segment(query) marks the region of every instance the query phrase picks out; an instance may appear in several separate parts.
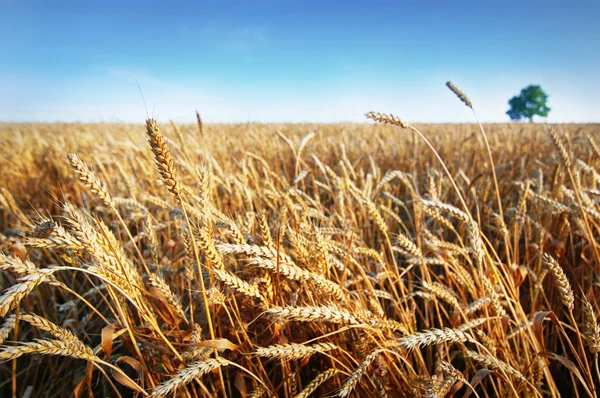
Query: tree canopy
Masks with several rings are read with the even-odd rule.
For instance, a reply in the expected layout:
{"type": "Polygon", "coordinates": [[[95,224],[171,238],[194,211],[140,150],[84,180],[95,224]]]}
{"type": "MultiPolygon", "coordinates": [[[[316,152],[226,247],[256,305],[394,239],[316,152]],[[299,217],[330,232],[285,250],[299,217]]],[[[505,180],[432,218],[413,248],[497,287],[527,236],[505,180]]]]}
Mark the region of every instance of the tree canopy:
{"type": "Polygon", "coordinates": [[[521,90],[520,94],[511,98],[509,101],[510,109],[506,112],[512,120],[520,120],[526,117],[531,122],[535,115],[547,117],[551,109],[547,105],[548,96],[539,85],[530,85],[521,90]]]}

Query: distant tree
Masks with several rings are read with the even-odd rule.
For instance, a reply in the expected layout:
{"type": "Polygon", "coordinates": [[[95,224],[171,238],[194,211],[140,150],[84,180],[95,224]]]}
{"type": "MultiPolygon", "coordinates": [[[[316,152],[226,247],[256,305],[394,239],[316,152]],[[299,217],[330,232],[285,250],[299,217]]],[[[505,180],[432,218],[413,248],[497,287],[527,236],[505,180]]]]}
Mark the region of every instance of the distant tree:
{"type": "Polygon", "coordinates": [[[512,120],[519,120],[523,118],[528,118],[531,123],[535,115],[546,117],[551,109],[547,105],[548,96],[539,85],[529,85],[529,86],[521,90],[520,94],[514,97],[509,100],[510,109],[506,112],[512,120]]]}

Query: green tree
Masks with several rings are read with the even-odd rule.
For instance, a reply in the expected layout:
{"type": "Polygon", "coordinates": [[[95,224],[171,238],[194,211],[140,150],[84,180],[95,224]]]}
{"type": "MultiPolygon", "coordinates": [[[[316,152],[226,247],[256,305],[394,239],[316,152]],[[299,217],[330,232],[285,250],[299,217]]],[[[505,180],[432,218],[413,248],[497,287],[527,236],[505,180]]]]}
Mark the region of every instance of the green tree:
{"type": "Polygon", "coordinates": [[[506,112],[512,120],[519,120],[523,118],[528,118],[531,123],[535,115],[546,117],[551,109],[547,105],[548,96],[539,85],[530,85],[521,91],[519,95],[515,96],[509,100],[510,109],[506,112]]]}

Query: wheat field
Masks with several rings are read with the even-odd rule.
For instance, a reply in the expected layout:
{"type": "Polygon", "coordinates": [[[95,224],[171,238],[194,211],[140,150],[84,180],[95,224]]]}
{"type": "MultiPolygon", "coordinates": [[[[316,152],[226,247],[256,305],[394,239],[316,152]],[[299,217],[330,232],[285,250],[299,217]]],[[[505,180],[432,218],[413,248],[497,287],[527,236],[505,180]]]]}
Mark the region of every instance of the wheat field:
{"type": "Polygon", "coordinates": [[[412,125],[390,115],[369,112],[375,123],[323,125],[299,124],[202,124],[178,125],[147,120],[145,124],[0,124],[0,267],[2,271],[0,299],[0,390],[2,396],[195,397],[395,397],[596,396],[600,381],[598,308],[600,260],[600,176],[599,125],[492,124],[412,125]]]}

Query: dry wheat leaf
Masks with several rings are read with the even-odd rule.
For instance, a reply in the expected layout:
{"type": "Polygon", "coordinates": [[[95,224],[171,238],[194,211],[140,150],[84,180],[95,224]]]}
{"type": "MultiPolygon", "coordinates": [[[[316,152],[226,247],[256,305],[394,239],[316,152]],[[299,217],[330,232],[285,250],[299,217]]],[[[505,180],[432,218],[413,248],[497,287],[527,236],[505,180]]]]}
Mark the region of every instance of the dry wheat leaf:
{"type": "Polygon", "coordinates": [[[114,337],[115,328],[114,323],[103,328],[101,332],[101,343],[102,349],[109,359],[111,356],[112,348],[114,337]]]}
{"type": "Polygon", "coordinates": [[[201,347],[214,348],[220,350],[238,350],[239,346],[224,338],[219,338],[212,340],[206,340],[195,344],[196,346],[201,347]]]}

